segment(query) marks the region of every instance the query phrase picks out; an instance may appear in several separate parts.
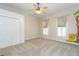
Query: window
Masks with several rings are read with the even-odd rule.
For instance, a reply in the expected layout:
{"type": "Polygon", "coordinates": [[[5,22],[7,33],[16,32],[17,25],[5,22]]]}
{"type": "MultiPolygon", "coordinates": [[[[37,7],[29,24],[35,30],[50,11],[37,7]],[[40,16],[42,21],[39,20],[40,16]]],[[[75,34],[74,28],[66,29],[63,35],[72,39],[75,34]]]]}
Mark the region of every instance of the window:
{"type": "Polygon", "coordinates": [[[48,35],[48,28],[43,28],[43,35],[48,35]]]}
{"type": "Polygon", "coordinates": [[[66,37],[66,27],[59,27],[57,28],[58,34],[58,36],[62,37],[66,37]]]}
{"type": "Polygon", "coordinates": [[[57,17],[57,31],[58,37],[62,37],[66,38],[66,26],[67,20],[67,16],[63,15],[65,16],[61,16],[57,17]]]}

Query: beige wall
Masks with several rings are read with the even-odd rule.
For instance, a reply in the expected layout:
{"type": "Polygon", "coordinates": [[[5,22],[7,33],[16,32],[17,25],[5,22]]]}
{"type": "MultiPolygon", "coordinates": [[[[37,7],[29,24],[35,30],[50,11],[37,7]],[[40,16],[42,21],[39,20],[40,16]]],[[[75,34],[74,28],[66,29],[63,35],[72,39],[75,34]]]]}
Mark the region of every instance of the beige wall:
{"type": "Polygon", "coordinates": [[[39,20],[36,18],[32,16],[25,16],[25,36],[26,40],[34,38],[38,38],[39,36],[39,20]]]}
{"type": "Polygon", "coordinates": [[[67,35],[70,33],[74,33],[75,35],[77,31],[76,24],[75,16],[73,15],[69,15],[67,18],[67,35]]]}
{"type": "MultiPolygon", "coordinates": [[[[68,36],[69,33],[73,33],[76,34],[76,25],[75,16],[73,15],[74,11],[76,8],[72,8],[74,9],[70,9],[62,11],[50,16],[42,18],[42,20],[49,19],[48,29],[48,33],[49,32],[47,36],[44,36],[43,34],[43,38],[45,38],[53,40],[63,41],[66,39],[63,38],[58,37],[57,34],[57,21],[56,21],[58,16],[65,16],[63,15],[67,16],[67,27],[66,25],[67,29],[67,35],[68,36]]],[[[41,32],[42,34],[42,30],[41,28],[41,32]]],[[[66,38],[67,40],[67,38],[66,36],[66,38]]],[[[42,21],[41,20],[41,22],[42,22],[42,21]]],[[[41,27],[42,29],[42,26],[41,27]]]]}

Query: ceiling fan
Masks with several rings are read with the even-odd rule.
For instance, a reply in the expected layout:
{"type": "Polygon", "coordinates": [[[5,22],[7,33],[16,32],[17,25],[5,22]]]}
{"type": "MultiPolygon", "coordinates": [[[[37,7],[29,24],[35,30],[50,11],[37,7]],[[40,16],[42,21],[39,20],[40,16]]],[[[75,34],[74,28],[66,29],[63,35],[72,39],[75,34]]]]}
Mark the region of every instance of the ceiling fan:
{"type": "Polygon", "coordinates": [[[33,4],[34,8],[36,13],[39,14],[46,12],[44,11],[49,7],[46,6],[42,7],[41,8],[40,3],[35,3],[37,4],[33,4]]]}

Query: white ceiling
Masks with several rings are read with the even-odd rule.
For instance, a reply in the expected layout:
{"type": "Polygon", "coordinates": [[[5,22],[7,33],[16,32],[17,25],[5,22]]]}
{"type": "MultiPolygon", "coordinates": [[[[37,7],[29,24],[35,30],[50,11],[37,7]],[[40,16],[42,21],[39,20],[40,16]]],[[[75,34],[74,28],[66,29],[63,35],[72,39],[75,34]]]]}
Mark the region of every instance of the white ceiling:
{"type": "Polygon", "coordinates": [[[65,10],[69,8],[74,8],[75,6],[79,6],[79,3],[41,3],[41,6],[48,6],[48,9],[46,9],[46,12],[42,14],[38,15],[37,16],[34,10],[33,5],[35,3],[4,3],[6,4],[1,4],[7,6],[20,10],[22,10],[22,12],[32,14],[32,15],[40,17],[53,14],[57,12],[59,12],[63,10],[65,10]]]}

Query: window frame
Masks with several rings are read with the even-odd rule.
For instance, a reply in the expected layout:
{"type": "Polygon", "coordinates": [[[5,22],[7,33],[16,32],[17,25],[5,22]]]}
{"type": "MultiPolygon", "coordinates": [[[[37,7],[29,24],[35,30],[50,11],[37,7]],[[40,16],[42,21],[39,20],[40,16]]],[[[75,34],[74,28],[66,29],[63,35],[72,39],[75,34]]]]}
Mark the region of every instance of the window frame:
{"type": "Polygon", "coordinates": [[[57,36],[60,37],[66,37],[66,27],[57,27],[57,36]],[[60,28],[60,33],[58,32],[58,28],[60,28]],[[63,34],[63,32],[65,29],[65,34],[63,34]],[[63,31],[63,29],[64,29],[64,30],[63,31]]]}
{"type": "Polygon", "coordinates": [[[48,28],[46,27],[44,28],[43,29],[43,33],[42,31],[43,35],[48,35],[48,28]]]}

